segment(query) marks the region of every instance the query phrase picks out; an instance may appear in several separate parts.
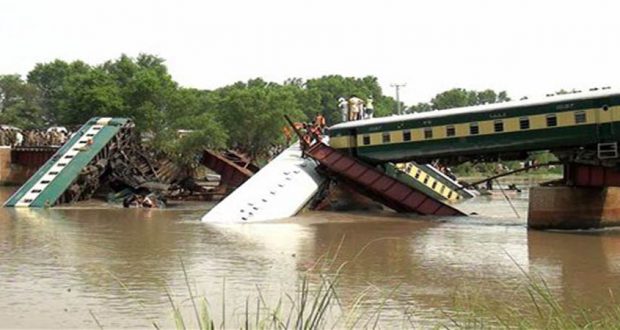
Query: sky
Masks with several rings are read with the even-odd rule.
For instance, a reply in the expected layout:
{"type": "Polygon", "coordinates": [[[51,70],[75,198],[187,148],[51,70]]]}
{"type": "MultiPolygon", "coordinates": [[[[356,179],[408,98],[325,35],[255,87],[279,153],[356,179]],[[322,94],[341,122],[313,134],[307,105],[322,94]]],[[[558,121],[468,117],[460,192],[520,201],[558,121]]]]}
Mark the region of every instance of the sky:
{"type": "Polygon", "coordinates": [[[0,74],[26,74],[37,64],[59,59],[67,61],[82,60],[90,64],[99,64],[124,54],[135,56],[141,53],[153,54],[164,58],[172,76],[182,86],[203,89],[214,89],[225,85],[258,77],[280,83],[291,77],[314,78],[330,74],[360,77],[371,75],[378,77],[384,94],[394,96],[393,83],[406,84],[400,91],[401,100],[407,104],[429,101],[436,94],[451,88],[506,90],[513,98],[544,95],[562,89],[610,86],[620,88],[620,1],[441,0],[425,1],[409,0],[357,1],[325,0],[237,0],[203,1],[111,0],[100,1],[74,0],[0,0],[0,74]]]}

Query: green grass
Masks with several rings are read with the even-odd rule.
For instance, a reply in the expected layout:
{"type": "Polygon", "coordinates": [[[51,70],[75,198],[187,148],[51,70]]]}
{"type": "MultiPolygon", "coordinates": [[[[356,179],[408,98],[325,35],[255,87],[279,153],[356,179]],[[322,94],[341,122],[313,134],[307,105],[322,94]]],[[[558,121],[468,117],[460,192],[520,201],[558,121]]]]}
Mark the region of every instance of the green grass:
{"type": "Polygon", "coordinates": [[[578,301],[571,303],[562,300],[549,286],[542,276],[529,274],[513,260],[523,275],[524,283],[513,290],[512,298],[507,302],[482,293],[465,289],[454,294],[450,310],[442,312],[447,320],[440,326],[445,328],[466,329],[500,328],[521,329],[620,329],[620,306],[616,303],[612,292],[610,290],[609,303],[595,309],[588,307],[580,306],[578,301]]]}
{"type": "MultiPolygon", "coordinates": [[[[222,314],[218,323],[209,307],[209,303],[205,297],[199,297],[191,286],[184,263],[180,261],[191,305],[189,313],[184,315],[181,305],[175,302],[168,292],[167,296],[172,310],[172,317],[177,329],[194,329],[209,330],[234,328],[253,329],[337,329],[374,328],[378,327],[385,304],[397,290],[399,285],[388,292],[380,292],[380,303],[374,307],[368,308],[367,299],[375,288],[369,287],[358,294],[349,306],[344,306],[338,296],[337,289],[342,274],[372,243],[392,238],[384,238],[367,243],[350,262],[335,264],[343,242],[341,240],[334,253],[322,256],[302,276],[295,293],[286,293],[274,302],[270,304],[264,296],[260,288],[256,287],[256,294],[254,298],[247,297],[244,308],[235,308],[243,311],[241,315],[236,315],[237,322],[232,325],[227,323],[225,297],[225,280],[222,289],[223,295],[221,303],[222,314]]],[[[155,322],[154,327],[160,327],[155,322]]]]}
{"type": "MultiPolygon", "coordinates": [[[[209,306],[207,299],[199,296],[193,291],[183,261],[181,263],[190,303],[185,303],[185,310],[168,295],[174,321],[177,329],[200,329],[207,330],[237,328],[244,329],[364,329],[386,328],[381,322],[387,304],[402,287],[398,285],[377,295],[377,288],[370,285],[356,296],[346,307],[339,298],[338,288],[342,275],[364,250],[374,242],[392,238],[386,238],[369,242],[351,261],[336,265],[339,247],[334,255],[321,257],[302,277],[295,293],[287,293],[270,305],[258,286],[254,297],[247,297],[244,306],[234,306],[238,312],[233,321],[226,319],[225,293],[221,302],[222,313],[217,321],[209,306]]],[[[576,303],[569,304],[554,293],[542,276],[529,274],[513,260],[523,275],[522,282],[514,287],[504,286],[500,296],[466,288],[459,288],[452,294],[450,302],[445,304],[443,310],[438,311],[438,322],[433,326],[437,328],[454,329],[514,328],[523,329],[620,329],[620,307],[610,291],[609,303],[597,308],[581,307],[576,303]]],[[[405,309],[403,313],[402,328],[428,327],[428,324],[418,325],[412,320],[416,310],[405,309]]],[[[221,291],[226,291],[225,280],[221,291]]],[[[500,283],[491,283],[496,285],[501,287],[500,283]]]]}
{"type": "Polygon", "coordinates": [[[558,298],[547,285],[545,281],[540,279],[530,279],[520,292],[515,293],[515,298],[510,302],[501,301],[475,292],[460,292],[455,294],[449,311],[442,312],[448,321],[442,322],[441,327],[447,328],[464,329],[503,328],[538,329],[620,329],[620,308],[615,302],[606,307],[594,309],[575,306],[569,307],[558,298]],[[521,298],[523,294],[527,296],[526,300],[521,298]]]}

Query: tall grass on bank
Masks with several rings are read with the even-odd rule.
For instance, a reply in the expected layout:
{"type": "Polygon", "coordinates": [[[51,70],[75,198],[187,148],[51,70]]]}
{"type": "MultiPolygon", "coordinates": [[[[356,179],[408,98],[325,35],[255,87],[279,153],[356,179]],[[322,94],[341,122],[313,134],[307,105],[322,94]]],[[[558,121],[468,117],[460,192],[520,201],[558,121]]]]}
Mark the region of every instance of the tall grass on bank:
{"type": "MultiPolygon", "coordinates": [[[[363,319],[364,313],[358,312],[366,294],[366,290],[358,297],[349,312],[345,313],[337,294],[336,289],[338,284],[339,276],[321,275],[318,283],[313,283],[309,275],[302,278],[296,293],[291,294],[287,293],[273,304],[269,303],[258,286],[256,290],[256,296],[253,300],[247,297],[241,315],[236,315],[237,321],[231,326],[226,323],[225,303],[223,298],[222,313],[218,327],[209,308],[209,303],[205,297],[199,297],[193,293],[188,281],[186,283],[192,308],[190,313],[195,319],[190,326],[182,313],[181,306],[173,301],[170,294],[167,295],[172,308],[174,321],[177,329],[194,329],[209,330],[230,328],[255,329],[315,329],[338,328],[354,328],[361,322],[369,318],[363,319]]],[[[377,308],[374,326],[378,322],[381,308],[377,308]]]]}
{"type": "MultiPolygon", "coordinates": [[[[235,322],[226,323],[225,286],[223,287],[224,297],[221,303],[222,314],[218,324],[211,312],[207,299],[194,293],[191,288],[185,265],[181,262],[191,305],[190,318],[184,318],[181,306],[168,295],[177,329],[194,329],[209,330],[235,328],[246,329],[380,329],[382,313],[386,311],[386,304],[400,289],[400,284],[386,292],[382,292],[378,304],[376,299],[369,300],[376,288],[370,285],[356,296],[348,307],[343,305],[337,292],[342,273],[346,268],[347,262],[335,267],[337,254],[331,258],[323,257],[302,277],[295,293],[287,293],[273,304],[269,304],[258,286],[255,298],[247,297],[241,312],[235,315],[235,322]]],[[[513,259],[514,264],[519,268],[523,276],[523,283],[515,288],[504,287],[501,297],[492,296],[479,290],[461,289],[454,293],[451,300],[438,315],[443,321],[438,321],[433,327],[451,329],[512,328],[529,329],[620,329],[620,307],[610,291],[610,304],[595,309],[569,305],[554,293],[542,276],[529,274],[513,259]]],[[[429,327],[429,324],[417,325],[412,319],[416,312],[406,309],[400,326],[404,328],[429,327]]]]}
{"type": "Polygon", "coordinates": [[[465,290],[454,294],[450,312],[444,311],[443,313],[447,320],[442,326],[446,328],[469,329],[494,328],[547,329],[620,329],[620,307],[616,301],[612,291],[610,289],[609,303],[595,309],[581,306],[564,301],[555,294],[541,275],[531,275],[513,260],[523,276],[524,284],[513,291],[514,298],[508,302],[476,292],[465,290]]]}
{"type": "Polygon", "coordinates": [[[302,277],[295,293],[286,293],[273,304],[268,303],[258,285],[256,289],[256,297],[252,299],[248,296],[242,309],[241,315],[235,315],[237,319],[232,326],[226,322],[225,287],[223,287],[222,312],[219,324],[215,321],[206,297],[202,297],[193,292],[184,263],[180,261],[191,304],[190,313],[195,320],[190,322],[182,312],[181,305],[175,302],[168,293],[168,299],[172,308],[173,318],[177,329],[194,329],[209,330],[231,328],[256,329],[331,329],[376,328],[380,322],[381,315],[386,303],[397,290],[399,286],[387,292],[380,292],[380,303],[375,307],[366,307],[367,298],[378,289],[370,286],[357,295],[350,306],[343,306],[337,294],[337,289],[342,273],[350,263],[354,261],[373,243],[380,240],[372,241],[364,246],[350,262],[336,263],[344,237],[333,254],[329,253],[322,256],[312,265],[302,277]]]}

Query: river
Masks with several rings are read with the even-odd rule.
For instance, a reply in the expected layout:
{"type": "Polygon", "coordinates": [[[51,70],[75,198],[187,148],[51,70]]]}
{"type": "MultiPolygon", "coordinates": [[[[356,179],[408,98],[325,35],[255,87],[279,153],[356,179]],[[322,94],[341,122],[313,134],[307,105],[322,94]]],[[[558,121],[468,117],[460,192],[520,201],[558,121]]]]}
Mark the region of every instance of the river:
{"type": "MultiPolygon", "coordinates": [[[[455,293],[465,290],[508,303],[526,275],[541,276],[561,300],[578,299],[580,304],[594,308],[609,301],[610,290],[617,291],[620,286],[620,232],[614,229],[576,232],[543,232],[526,230],[527,196],[526,192],[512,196],[519,219],[502,196],[482,197],[465,203],[461,208],[478,215],[458,218],[403,217],[387,212],[309,212],[294,218],[266,223],[222,226],[203,224],[199,220],[212,203],[188,203],[164,210],[126,209],[90,204],[68,208],[42,209],[0,209],[0,326],[4,328],[96,328],[98,323],[105,328],[152,327],[153,322],[164,328],[175,327],[169,297],[180,306],[188,325],[195,324],[184,269],[192,292],[206,299],[218,325],[239,328],[247,300],[254,310],[259,296],[274,308],[278,300],[296,295],[304,277],[316,282],[322,271],[329,272],[344,263],[337,285],[338,303],[346,310],[365,292],[361,304],[369,308],[381,305],[380,325],[391,328],[411,323],[426,326],[446,323],[455,293]]],[[[0,200],[5,200],[14,188],[0,188],[0,200]]]]}

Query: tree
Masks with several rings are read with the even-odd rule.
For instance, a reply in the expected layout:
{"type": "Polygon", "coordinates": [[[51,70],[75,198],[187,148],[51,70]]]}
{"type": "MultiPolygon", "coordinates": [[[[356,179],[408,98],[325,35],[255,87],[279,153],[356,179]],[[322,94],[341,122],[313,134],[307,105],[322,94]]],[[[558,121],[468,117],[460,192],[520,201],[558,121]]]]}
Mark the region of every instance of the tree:
{"type": "Polygon", "coordinates": [[[177,119],[174,126],[162,129],[156,133],[150,145],[178,162],[188,165],[196,165],[198,159],[196,157],[204,148],[213,149],[223,148],[228,137],[227,133],[223,126],[218,122],[212,114],[207,113],[197,116],[187,116],[177,119]],[[176,127],[184,127],[183,129],[186,133],[181,133],[181,129],[176,127]]]}
{"type": "Polygon", "coordinates": [[[34,128],[44,124],[42,113],[42,109],[40,105],[40,96],[36,87],[23,81],[19,75],[0,75],[0,123],[12,125],[26,129],[34,128]]]}
{"type": "Polygon", "coordinates": [[[28,74],[27,79],[28,83],[34,85],[41,94],[41,105],[43,109],[44,121],[48,124],[66,124],[72,122],[71,115],[66,112],[69,111],[71,96],[67,95],[68,81],[73,77],[88,73],[92,68],[80,60],[70,63],[59,60],[52,61],[54,62],[43,64],[37,64],[33,70],[28,74]]]}
{"type": "Polygon", "coordinates": [[[431,104],[427,103],[419,103],[410,107],[405,111],[408,113],[415,113],[431,111],[433,109],[432,108],[431,104]]]}
{"type": "Polygon", "coordinates": [[[152,55],[140,54],[135,60],[123,54],[118,60],[105,62],[101,67],[112,79],[120,92],[123,103],[122,108],[111,109],[110,115],[121,116],[132,118],[136,123],[136,127],[140,130],[148,130],[153,131],[165,125],[165,118],[171,116],[170,112],[175,110],[170,107],[171,100],[175,97],[178,87],[168,72],[163,59],[152,55]]]}
{"type": "Polygon", "coordinates": [[[79,125],[84,123],[93,117],[100,116],[116,116],[125,117],[124,113],[125,109],[124,102],[119,88],[111,77],[104,71],[100,68],[93,68],[87,72],[73,75],[68,77],[64,83],[63,98],[63,102],[59,104],[59,113],[55,116],[61,125],[79,125]]]}
{"type": "Polygon", "coordinates": [[[467,90],[460,88],[455,88],[436,95],[431,101],[431,107],[438,110],[461,107],[510,101],[510,99],[505,91],[497,93],[494,91],[489,89],[482,91],[467,90]]]}
{"type": "Polygon", "coordinates": [[[305,84],[305,90],[300,100],[301,105],[304,112],[307,116],[314,117],[316,112],[321,112],[326,118],[329,125],[338,123],[342,120],[341,115],[338,109],[338,99],[341,97],[348,98],[353,95],[355,95],[363,99],[374,97],[375,116],[383,116],[391,114],[396,105],[394,98],[384,96],[381,88],[376,77],[368,76],[361,78],[349,77],[345,77],[338,75],[332,75],[308,80],[305,84]]]}
{"type": "Polygon", "coordinates": [[[216,104],[216,118],[228,129],[229,146],[238,148],[255,158],[261,155],[265,155],[272,144],[283,142],[282,127],[287,124],[284,118],[285,114],[298,121],[302,121],[306,118],[301,110],[294,93],[289,88],[275,84],[260,84],[251,81],[247,84],[237,84],[225,87],[214,92],[219,94],[216,104]]]}

